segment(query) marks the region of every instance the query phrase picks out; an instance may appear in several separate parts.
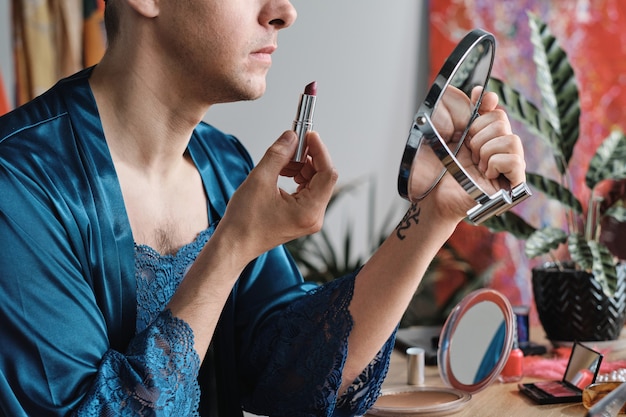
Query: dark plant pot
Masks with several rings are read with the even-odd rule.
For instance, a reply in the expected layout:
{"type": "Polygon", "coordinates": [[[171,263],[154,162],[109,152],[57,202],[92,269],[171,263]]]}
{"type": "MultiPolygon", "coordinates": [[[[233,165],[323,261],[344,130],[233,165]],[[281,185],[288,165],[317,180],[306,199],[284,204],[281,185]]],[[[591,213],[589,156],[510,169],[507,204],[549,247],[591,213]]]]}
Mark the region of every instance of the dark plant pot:
{"type": "Polygon", "coordinates": [[[532,269],[532,285],[535,302],[539,318],[547,337],[551,341],[605,341],[618,339],[624,324],[626,312],[626,266],[622,264],[618,269],[618,281],[617,290],[613,297],[607,297],[599,284],[589,272],[572,269],[560,270],[552,265],[532,269]]]}

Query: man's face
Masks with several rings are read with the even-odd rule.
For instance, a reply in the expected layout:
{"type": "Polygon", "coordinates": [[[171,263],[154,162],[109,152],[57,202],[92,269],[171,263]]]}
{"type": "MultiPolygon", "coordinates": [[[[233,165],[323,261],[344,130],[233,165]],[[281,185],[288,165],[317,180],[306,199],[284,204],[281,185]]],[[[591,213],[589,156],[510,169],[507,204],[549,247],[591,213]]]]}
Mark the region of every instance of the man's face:
{"type": "Polygon", "coordinates": [[[277,46],[278,31],[291,25],[296,20],[296,12],[288,0],[167,0],[161,2],[159,14],[157,48],[161,48],[168,58],[168,70],[177,72],[191,94],[211,104],[222,102],[256,99],[264,93],[266,85],[266,75],[271,65],[271,54],[277,46]]]}

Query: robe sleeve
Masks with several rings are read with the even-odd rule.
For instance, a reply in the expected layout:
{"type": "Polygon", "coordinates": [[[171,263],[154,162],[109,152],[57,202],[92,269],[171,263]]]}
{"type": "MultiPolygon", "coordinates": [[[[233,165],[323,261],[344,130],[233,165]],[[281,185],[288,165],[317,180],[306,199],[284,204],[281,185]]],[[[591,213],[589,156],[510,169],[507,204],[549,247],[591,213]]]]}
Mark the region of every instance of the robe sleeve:
{"type": "Polygon", "coordinates": [[[123,355],[113,350],[106,351],[90,389],[78,408],[72,415],[77,417],[109,415],[124,416],[197,416],[200,393],[197,378],[200,362],[198,356],[193,348],[193,335],[190,327],[182,321],[175,318],[167,309],[147,328],[134,338],[127,352],[123,355]]]}
{"type": "Polygon", "coordinates": [[[386,375],[395,338],[395,332],[369,365],[352,384],[343,396],[338,396],[343,368],[347,354],[347,340],[353,324],[348,308],[353,294],[355,273],[314,289],[288,306],[270,324],[263,326],[251,351],[248,367],[250,377],[256,381],[254,389],[244,403],[247,409],[258,414],[277,416],[344,416],[363,415],[373,404],[380,393],[380,388],[386,375]]]}
{"type": "MultiPolygon", "coordinates": [[[[97,301],[98,290],[88,278],[93,271],[85,271],[85,263],[76,259],[83,249],[72,247],[79,241],[69,237],[58,218],[60,211],[51,210],[36,193],[36,187],[4,187],[4,198],[0,199],[0,276],[0,414],[14,417],[25,416],[66,416],[73,412],[78,416],[115,415],[195,415],[199,394],[197,379],[199,359],[193,348],[193,335],[189,327],[166,311],[144,331],[133,337],[125,351],[112,349],[105,318],[97,301]]],[[[0,169],[0,185],[11,180],[11,171],[0,169]]],[[[120,301],[111,297],[112,309],[120,301]]]]}

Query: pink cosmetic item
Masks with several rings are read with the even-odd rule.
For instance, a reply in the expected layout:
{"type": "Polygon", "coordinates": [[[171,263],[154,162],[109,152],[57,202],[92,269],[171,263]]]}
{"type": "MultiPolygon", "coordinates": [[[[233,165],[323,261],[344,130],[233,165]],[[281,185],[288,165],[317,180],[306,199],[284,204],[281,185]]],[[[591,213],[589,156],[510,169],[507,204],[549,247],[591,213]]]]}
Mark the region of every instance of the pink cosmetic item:
{"type": "MultiPolygon", "coordinates": [[[[519,331],[516,320],[514,322],[514,336],[513,345],[511,351],[503,369],[498,377],[499,381],[507,383],[510,382],[516,382],[522,379],[523,375],[523,367],[524,355],[522,351],[519,347],[519,331]]],[[[518,315],[514,313],[517,321],[518,316],[518,315]]]]}
{"type": "Polygon", "coordinates": [[[602,354],[576,341],[573,345],[572,350],[565,373],[561,381],[540,381],[533,383],[524,383],[518,385],[519,391],[539,404],[549,404],[575,402],[582,402],[583,398],[583,390],[589,385],[594,383],[603,358],[602,354]]]}
{"type": "Polygon", "coordinates": [[[300,96],[297,112],[293,123],[292,130],[298,135],[298,146],[292,160],[296,162],[304,162],[306,159],[308,147],[306,141],[306,134],[312,129],[313,123],[313,116],[315,107],[317,90],[317,84],[315,80],[306,86],[303,93],[300,96]]]}
{"type": "Polygon", "coordinates": [[[522,350],[515,343],[505,364],[505,365],[498,378],[502,382],[506,383],[513,382],[517,382],[523,378],[523,366],[524,356],[522,350]]]}

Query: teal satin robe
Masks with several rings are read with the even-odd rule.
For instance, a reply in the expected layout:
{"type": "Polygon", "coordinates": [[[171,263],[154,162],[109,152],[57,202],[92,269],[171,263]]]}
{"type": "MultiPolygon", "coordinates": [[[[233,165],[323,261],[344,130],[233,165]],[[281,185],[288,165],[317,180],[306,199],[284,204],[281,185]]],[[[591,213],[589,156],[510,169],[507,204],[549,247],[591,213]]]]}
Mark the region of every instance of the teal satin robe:
{"type": "MultiPolygon", "coordinates": [[[[0,119],[0,411],[7,417],[65,415],[75,408],[85,396],[101,360],[109,350],[124,352],[134,334],[136,309],[133,239],[116,173],[105,141],[95,101],[88,83],[88,69],[62,81],[40,97],[0,119]]],[[[246,394],[245,378],[249,364],[238,360],[237,355],[253,346],[256,326],[313,287],[304,282],[290,256],[280,247],[259,258],[248,267],[236,285],[224,310],[214,339],[219,405],[223,415],[233,416],[241,414],[240,398],[246,394]]],[[[215,223],[224,211],[229,197],[253,167],[250,157],[238,141],[201,122],[191,139],[188,149],[201,174],[209,201],[209,220],[215,223]]]]}

